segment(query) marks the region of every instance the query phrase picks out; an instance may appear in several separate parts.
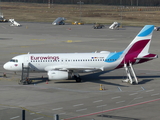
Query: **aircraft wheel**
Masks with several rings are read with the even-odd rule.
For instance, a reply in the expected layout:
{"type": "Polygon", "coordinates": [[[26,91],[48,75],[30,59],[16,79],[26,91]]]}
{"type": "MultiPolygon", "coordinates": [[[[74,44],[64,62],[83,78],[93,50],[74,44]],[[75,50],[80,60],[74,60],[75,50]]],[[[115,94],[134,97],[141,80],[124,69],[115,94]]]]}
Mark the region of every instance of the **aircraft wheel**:
{"type": "Polygon", "coordinates": [[[82,81],[80,77],[77,77],[76,80],[76,82],[82,82],[82,81]]]}
{"type": "Polygon", "coordinates": [[[135,81],[131,84],[135,85],[139,84],[135,82],[135,81]]]}
{"type": "Polygon", "coordinates": [[[74,75],[74,77],[76,81],[77,82],[81,82],[81,79],[79,75],[77,76],[78,75],[74,75]]]}

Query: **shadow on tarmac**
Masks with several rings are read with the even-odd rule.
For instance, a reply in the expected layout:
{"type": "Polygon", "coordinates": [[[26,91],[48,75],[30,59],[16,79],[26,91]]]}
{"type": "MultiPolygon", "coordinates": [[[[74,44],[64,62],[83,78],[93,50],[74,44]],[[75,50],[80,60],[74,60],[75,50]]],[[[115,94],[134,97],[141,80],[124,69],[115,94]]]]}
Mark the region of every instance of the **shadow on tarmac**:
{"type": "MultiPolygon", "coordinates": [[[[101,72],[90,74],[85,75],[81,76],[83,84],[85,82],[92,82],[100,84],[104,84],[116,86],[126,87],[130,87],[126,84],[127,85],[121,85],[116,83],[110,82],[109,81],[113,80],[117,80],[117,79],[121,81],[122,80],[126,79],[128,77],[124,76],[115,76],[117,75],[113,76],[114,75],[110,76],[99,76],[108,72],[106,72],[105,70],[105,72],[101,72]]],[[[141,78],[141,80],[139,80],[139,84],[145,84],[154,80],[154,78],[160,78],[160,76],[137,76],[138,79],[141,78]]],[[[48,81],[48,78],[46,77],[44,78],[31,78],[29,79],[34,81],[33,82],[32,84],[36,84],[43,83],[48,81]]],[[[73,79],[69,79],[71,80],[65,80],[55,81],[55,83],[75,83],[77,82],[73,79]]]]}

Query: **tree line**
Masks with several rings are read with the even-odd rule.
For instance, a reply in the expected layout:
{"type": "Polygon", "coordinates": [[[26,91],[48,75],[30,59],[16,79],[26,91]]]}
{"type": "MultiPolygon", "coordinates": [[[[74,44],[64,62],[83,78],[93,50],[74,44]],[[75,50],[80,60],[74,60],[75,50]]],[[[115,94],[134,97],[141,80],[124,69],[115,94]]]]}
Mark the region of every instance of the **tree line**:
{"type": "Polygon", "coordinates": [[[125,5],[130,6],[160,6],[160,0],[1,0],[1,2],[20,2],[35,3],[43,3],[58,4],[97,4],[112,5],[122,5],[127,6],[125,5]]]}

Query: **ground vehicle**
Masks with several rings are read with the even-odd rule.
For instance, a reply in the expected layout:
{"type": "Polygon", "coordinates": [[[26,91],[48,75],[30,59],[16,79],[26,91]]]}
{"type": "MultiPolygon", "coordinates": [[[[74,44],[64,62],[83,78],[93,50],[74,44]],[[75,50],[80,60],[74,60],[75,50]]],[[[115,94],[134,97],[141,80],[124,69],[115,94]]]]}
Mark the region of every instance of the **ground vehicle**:
{"type": "Polygon", "coordinates": [[[72,22],[72,25],[84,25],[84,23],[82,22],[74,21],[76,22],[72,22]]]}
{"type": "Polygon", "coordinates": [[[154,30],[159,31],[160,29],[160,27],[154,27],[154,30]]]}
{"type": "Polygon", "coordinates": [[[63,21],[67,20],[63,17],[59,17],[51,24],[56,25],[64,25],[66,23],[63,21]]]}
{"type": "Polygon", "coordinates": [[[103,25],[101,24],[94,24],[93,28],[96,29],[100,29],[106,26],[103,25]]]}
{"type": "Polygon", "coordinates": [[[9,19],[10,23],[10,26],[18,26],[16,27],[22,26],[20,24],[13,19],[9,19]]]}
{"type": "Polygon", "coordinates": [[[121,24],[117,22],[113,22],[111,26],[110,25],[109,29],[119,29],[120,25],[121,24]]]}
{"type": "Polygon", "coordinates": [[[1,15],[0,16],[0,22],[8,22],[8,20],[3,17],[5,16],[1,15]]]}

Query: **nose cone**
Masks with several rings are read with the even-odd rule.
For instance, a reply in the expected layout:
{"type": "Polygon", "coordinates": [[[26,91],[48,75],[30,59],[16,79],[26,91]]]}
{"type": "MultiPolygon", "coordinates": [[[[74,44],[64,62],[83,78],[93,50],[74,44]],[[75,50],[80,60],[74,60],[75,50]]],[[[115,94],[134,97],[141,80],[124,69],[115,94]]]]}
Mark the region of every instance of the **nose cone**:
{"type": "Polygon", "coordinates": [[[10,70],[9,67],[9,63],[8,62],[4,64],[3,67],[5,70],[10,70]]]}

